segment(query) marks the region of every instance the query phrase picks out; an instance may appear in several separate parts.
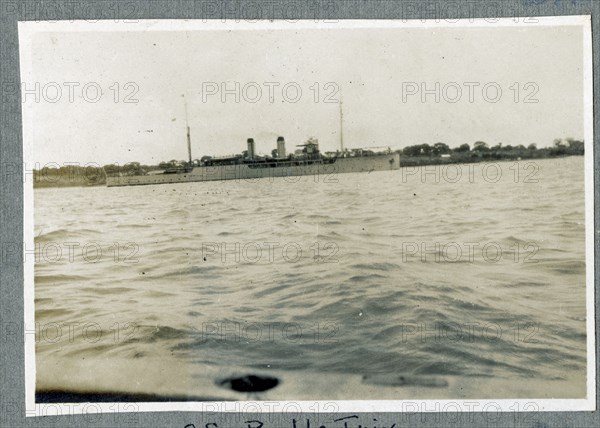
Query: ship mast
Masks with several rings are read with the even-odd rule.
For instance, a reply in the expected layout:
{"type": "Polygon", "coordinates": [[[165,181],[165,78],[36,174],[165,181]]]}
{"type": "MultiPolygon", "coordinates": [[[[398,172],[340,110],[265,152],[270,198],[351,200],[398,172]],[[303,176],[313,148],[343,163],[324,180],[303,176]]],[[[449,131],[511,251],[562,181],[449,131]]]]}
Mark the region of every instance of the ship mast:
{"type": "Polygon", "coordinates": [[[343,133],[343,114],[342,105],[342,101],[340,98],[340,104],[339,102],[340,110],[340,144],[342,154],[344,152],[343,133]]]}
{"type": "Polygon", "coordinates": [[[186,128],[186,132],[187,142],[188,154],[189,164],[191,167],[192,163],[191,144],[190,129],[188,121],[188,116],[187,101],[185,98],[185,94],[183,94],[185,110],[186,128]]]}

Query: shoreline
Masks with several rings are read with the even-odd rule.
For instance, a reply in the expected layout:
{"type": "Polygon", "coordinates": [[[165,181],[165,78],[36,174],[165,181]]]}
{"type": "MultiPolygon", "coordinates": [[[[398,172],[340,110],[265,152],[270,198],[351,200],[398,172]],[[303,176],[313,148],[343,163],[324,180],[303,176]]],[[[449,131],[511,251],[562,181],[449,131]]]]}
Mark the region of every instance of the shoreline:
{"type": "MultiPolygon", "coordinates": [[[[411,167],[421,167],[435,165],[463,164],[524,161],[565,158],[575,156],[583,156],[585,153],[576,153],[554,154],[548,149],[540,149],[523,153],[474,152],[454,153],[447,157],[431,155],[421,155],[413,156],[400,154],[400,168],[411,167]]],[[[71,166],[60,168],[34,170],[33,189],[52,188],[83,187],[95,187],[106,186],[106,175],[102,167],[84,167],[71,166]]]]}

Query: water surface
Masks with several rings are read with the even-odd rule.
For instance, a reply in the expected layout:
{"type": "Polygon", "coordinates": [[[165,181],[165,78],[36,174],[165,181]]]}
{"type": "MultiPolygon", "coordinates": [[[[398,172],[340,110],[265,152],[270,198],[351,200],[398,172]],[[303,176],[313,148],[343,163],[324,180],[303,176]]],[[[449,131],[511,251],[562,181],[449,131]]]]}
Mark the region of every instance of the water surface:
{"type": "MultiPolygon", "coordinates": [[[[158,357],[191,370],[206,367],[238,367],[311,373],[376,375],[404,373],[414,375],[455,376],[462,381],[485,378],[526,382],[542,397],[544,381],[561,381],[585,393],[586,336],[583,156],[532,162],[460,165],[462,176],[456,180],[457,169],[427,168],[322,177],[195,183],[116,188],[100,187],[35,190],[35,241],[39,248],[35,271],[35,315],[40,327],[36,358],[128,360],[137,365],[158,357]]],[[[497,394],[511,398],[511,389],[497,394]]],[[[116,379],[128,373],[114,373],[116,379]]]]}

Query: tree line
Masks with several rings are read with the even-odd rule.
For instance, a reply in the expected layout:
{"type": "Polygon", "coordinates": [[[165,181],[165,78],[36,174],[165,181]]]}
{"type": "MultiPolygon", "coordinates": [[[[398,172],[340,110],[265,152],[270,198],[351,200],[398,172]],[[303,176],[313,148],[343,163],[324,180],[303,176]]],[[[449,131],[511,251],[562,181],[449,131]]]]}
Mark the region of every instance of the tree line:
{"type": "Polygon", "coordinates": [[[477,141],[473,143],[473,147],[466,143],[454,148],[450,148],[446,143],[438,142],[432,145],[424,144],[410,145],[399,151],[402,155],[415,157],[422,156],[434,157],[445,155],[472,153],[478,154],[507,153],[520,153],[525,155],[529,152],[539,151],[540,154],[546,154],[549,156],[580,155],[584,155],[584,142],[570,138],[564,139],[555,139],[552,147],[538,149],[537,144],[533,143],[526,146],[521,144],[512,146],[514,145],[499,143],[492,146],[483,141],[477,141]]]}

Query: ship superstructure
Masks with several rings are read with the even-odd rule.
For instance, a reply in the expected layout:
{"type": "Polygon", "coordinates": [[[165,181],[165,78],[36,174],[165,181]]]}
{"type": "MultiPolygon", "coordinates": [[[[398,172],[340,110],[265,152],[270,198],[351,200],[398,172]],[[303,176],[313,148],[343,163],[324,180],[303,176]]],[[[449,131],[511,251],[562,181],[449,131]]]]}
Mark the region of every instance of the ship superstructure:
{"type": "Polygon", "coordinates": [[[144,174],[126,175],[117,172],[107,176],[107,187],[120,186],[163,184],[200,181],[236,180],[313,175],[326,179],[329,175],[343,173],[368,172],[399,169],[400,165],[399,153],[390,151],[390,148],[376,151],[372,149],[345,149],[343,141],[343,117],[340,103],[340,149],[334,152],[321,153],[318,139],[312,137],[302,144],[298,145],[296,151],[288,153],[284,137],[279,136],[270,155],[258,155],[254,138],[247,138],[247,149],[240,154],[216,157],[204,156],[200,159],[192,160],[190,128],[186,123],[186,135],[188,154],[188,162],[173,162],[163,169],[144,174]]]}

